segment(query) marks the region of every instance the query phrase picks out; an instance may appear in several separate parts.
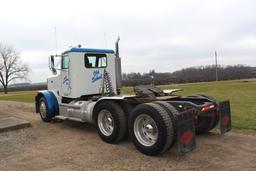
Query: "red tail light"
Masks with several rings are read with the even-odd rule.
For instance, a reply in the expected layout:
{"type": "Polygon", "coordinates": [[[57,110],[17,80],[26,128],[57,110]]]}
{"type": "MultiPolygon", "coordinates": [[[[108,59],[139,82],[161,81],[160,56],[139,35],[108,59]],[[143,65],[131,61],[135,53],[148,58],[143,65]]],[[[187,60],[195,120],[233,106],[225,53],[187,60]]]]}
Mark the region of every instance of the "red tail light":
{"type": "Polygon", "coordinates": [[[213,104],[209,104],[211,105],[207,105],[203,107],[202,107],[201,111],[204,111],[202,112],[207,111],[208,111],[214,108],[216,106],[213,104]]]}

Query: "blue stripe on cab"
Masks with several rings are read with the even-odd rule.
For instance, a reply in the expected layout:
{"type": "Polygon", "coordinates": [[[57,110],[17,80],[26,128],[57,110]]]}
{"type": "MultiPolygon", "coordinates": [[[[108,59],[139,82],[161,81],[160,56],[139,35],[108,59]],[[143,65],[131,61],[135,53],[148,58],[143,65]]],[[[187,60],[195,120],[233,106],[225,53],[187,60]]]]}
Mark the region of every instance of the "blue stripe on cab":
{"type": "Polygon", "coordinates": [[[99,49],[85,48],[71,48],[70,50],[66,51],[63,53],[61,54],[65,54],[71,52],[83,52],[98,53],[114,53],[114,51],[110,49],[99,49]]]}

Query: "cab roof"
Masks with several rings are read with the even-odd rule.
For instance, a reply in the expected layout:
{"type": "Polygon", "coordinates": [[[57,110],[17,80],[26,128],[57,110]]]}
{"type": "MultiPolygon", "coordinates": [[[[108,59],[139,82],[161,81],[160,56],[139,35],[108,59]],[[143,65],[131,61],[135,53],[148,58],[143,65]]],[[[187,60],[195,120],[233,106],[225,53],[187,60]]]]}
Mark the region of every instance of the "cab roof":
{"type": "Polygon", "coordinates": [[[65,54],[72,52],[83,52],[98,53],[114,53],[114,51],[110,49],[101,49],[87,48],[71,48],[71,49],[66,51],[62,53],[62,55],[65,54]]]}

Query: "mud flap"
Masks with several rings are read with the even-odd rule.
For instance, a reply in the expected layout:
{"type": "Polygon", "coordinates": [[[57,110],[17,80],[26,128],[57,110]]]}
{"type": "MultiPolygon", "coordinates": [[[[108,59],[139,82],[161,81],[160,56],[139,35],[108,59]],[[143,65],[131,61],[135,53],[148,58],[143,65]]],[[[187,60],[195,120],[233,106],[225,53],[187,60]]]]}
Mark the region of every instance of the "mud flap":
{"type": "Polygon", "coordinates": [[[228,101],[224,101],[219,103],[220,113],[220,129],[221,135],[222,135],[231,130],[232,126],[231,125],[231,117],[230,102],[228,101]]]}
{"type": "Polygon", "coordinates": [[[183,112],[178,115],[177,120],[178,120],[177,125],[177,139],[178,151],[179,155],[183,155],[195,149],[196,145],[195,136],[195,127],[193,118],[194,116],[194,110],[189,110],[184,112],[183,112]]]}

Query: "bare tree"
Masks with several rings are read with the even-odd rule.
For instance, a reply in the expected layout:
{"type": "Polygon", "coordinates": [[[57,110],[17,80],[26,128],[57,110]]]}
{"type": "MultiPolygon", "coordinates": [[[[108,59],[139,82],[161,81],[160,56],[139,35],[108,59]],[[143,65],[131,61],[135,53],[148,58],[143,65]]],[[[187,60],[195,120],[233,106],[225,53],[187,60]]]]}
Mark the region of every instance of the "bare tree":
{"type": "Polygon", "coordinates": [[[28,65],[27,64],[23,64],[20,60],[20,58],[19,54],[12,46],[0,44],[0,82],[2,85],[4,89],[4,93],[7,94],[8,90],[9,83],[14,80],[19,79],[26,79],[26,77],[29,71],[28,65]]]}

